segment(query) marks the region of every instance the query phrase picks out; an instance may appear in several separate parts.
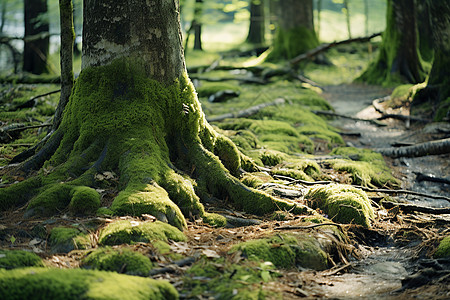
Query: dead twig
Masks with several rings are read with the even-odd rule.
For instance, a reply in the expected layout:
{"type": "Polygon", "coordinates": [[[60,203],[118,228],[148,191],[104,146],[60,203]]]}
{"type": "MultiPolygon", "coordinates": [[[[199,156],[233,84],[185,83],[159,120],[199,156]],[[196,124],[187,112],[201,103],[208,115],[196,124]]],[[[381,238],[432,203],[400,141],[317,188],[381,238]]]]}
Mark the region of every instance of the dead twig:
{"type": "Polygon", "coordinates": [[[309,229],[322,226],[329,226],[327,225],[335,226],[339,227],[342,231],[342,227],[340,224],[332,223],[319,223],[321,224],[317,224],[302,226],[287,226],[277,227],[273,229],[276,230],[296,230],[309,229]]]}
{"type": "Polygon", "coordinates": [[[434,208],[409,204],[390,202],[392,201],[382,201],[381,203],[386,209],[390,209],[394,207],[398,207],[405,213],[420,212],[430,214],[450,214],[450,208],[434,208]]]}
{"type": "Polygon", "coordinates": [[[394,158],[403,157],[417,157],[430,155],[434,155],[445,154],[450,153],[450,138],[445,138],[447,139],[436,140],[428,142],[416,144],[412,146],[399,147],[395,148],[379,148],[373,150],[380,153],[383,155],[394,158]]]}
{"type": "Polygon", "coordinates": [[[174,262],[174,263],[162,268],[154,269],[150,270],[148,276],[153,276],[161,274],[169,273],[173,273],[175,272],[177,268],[192,264],[197,260],[198,256],[199,255],[194,255],[194,256],[179,260],[174,262]]]}
{"type": "Polygon", "coordinates": [[[318,110],[320,111],[312,111],[313,113],[318,114],[330,116],[340,117],[341,118],[350,119],[355,121],[359,121],[368,122],[373,124],[377,126],[387,126],[387,125],[377,120],[371,119],[363,119],[350,116],[336,113],[331,111],[324,111],[318,110]]]}

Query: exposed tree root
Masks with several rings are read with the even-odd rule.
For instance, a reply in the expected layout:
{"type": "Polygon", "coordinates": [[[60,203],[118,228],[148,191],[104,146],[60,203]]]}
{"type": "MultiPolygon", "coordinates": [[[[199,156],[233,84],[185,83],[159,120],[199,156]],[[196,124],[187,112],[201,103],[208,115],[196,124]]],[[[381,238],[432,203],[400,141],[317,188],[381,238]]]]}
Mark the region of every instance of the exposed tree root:
{"type": "Polygon", "coordinates": [[[450,208],[435,208],[420,206],[409,204],[398,203],[387,201],[382,201],[381,203],[385,208],[390,209],[394,207],[399,207],[404,213],[408,213],[419,212],[431,214],[450,214],[450,208]]]}
{"type": "Polygon", "coordinates": [[[423,156],[445,154],[450,153],[450,137],[445,139],[437,140],[418,144],[413,146],[400,147],[394,148],[381,148],[375,149],[373,150],[387,156],[395,158],[402,157],[418,157],[423,156]]]}

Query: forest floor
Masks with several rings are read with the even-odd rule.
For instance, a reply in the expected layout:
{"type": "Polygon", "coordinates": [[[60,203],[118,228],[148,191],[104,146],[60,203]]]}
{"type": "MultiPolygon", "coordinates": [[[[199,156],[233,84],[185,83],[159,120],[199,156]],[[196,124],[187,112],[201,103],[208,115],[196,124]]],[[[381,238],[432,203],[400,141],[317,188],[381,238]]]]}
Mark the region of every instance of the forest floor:
{"type": "MultiPolygon", "coordinates": [[[[115,245],[114,250],[125,248],[143,254],[151,260],[157,270],[151,277],[170,281],[179,292],[182,299],[248,299],[254,299],[262,295],[270,299],[349,299],[353,298],[378,299],[448,299],[450,295],[450,259],[431,259],[441,237],[449,235],[450,214],[412,213],[403,211],[397,206],[387,209],[378,202],[387,195],[377,192],[367,192],[377,214],[370,228],[349,224],[330,226],[316,226],[304,221],[305,216],[295,216],[286,211],[284,219],[275,219],[271,216],[257,216],[246,214],[220,201],[204,203],[206,210],[223,214],[249,224],[245,225],[215,228],[196,220],[188,220],[188,227],[182,232],[188,237],[186,241],[168,241],[166,250],[162,251],[152,243],[137,242],[130,245],[115,245]],[[292,231],[285,226],[304,226],[294,231],[329,243],[333,252],[328,269],[314,270],[301,267],[277,268],[262,261],[250,262],[240,252],[231,251],[232,247],[242,242],[266,237],[270,234],[281,236],[292,231]],[[336,232],[337,227],[349,237],[345,242],[337,239],[336,232]],[[187,258],[193,260],[179,267],[175,263],[187,258]],[[251,269],[257,273],[242,273],[240,268],[251,269]],[[260,291],[249,296],[245,291],[260,291]],[[206,272],[212,267],[214,272],[206,272]]],[[[46,266],[66,269],[79,268],[84,258],[99,247],[98,242],[100,231],[108,224],[118,219],[142,222],[144,217],[126,217],[101,216],[75,217],[64,211],[53,217],[24,218],[25,206],[4,212],[0,218],[0,249],[25,249],[42,257],[46,266]],[[89,233],[90,245],[87,249],[75,249],[67,253],[53,251],[49,241],[49,234],[56,226],[68,226],[89,233]]],[[[394,143],[414,143],[448,137],[448,128],[441,124],[406,124],[402,121],[388,120],[382,122],[387,126],[378,126],[368,122],[335,118],[327,120],[339,130],[347,146],[372,149],[390,146],[394,143]]],[[[394,176],[401,181],[401,188],[446,197],[450,194],[450,185],[417,180],[417,173],[431,174],[436,177],[449,178],[450,154],[416,158],[385,159],[394,176]]],[[[373,100],[390,95],[391,89],[356,84],[324,85],[322,95],[333,107],[336,113],[367,119],[372,119],[381,116],[372,105],[373,100]]],[[[279,87],[275,85],[260,92],[261,88],[242,85],[242,93],[258,90],[246,99],[265,98],[252,103],[248,101],[243,104],[229,100],[228,106],[222,103],[210,103],[203,98],[206,115],[219,115],[233,107],[243,108],[273,99],[270,91],[279,87]]],[[[434,208],[449,207],[448,199],[432,199],[422,196],[403,194],[391,194],[389,200],[434,208]]],[[[292,184],[292,179],[286,178],[273,183],[281,193],[277,197],[289,199],[302,197],[309,186],[301,183],[292,184]]],[[[3,163],[28,146],[22,140],[15,145],[3,145],[1,155],[3,163]]],[[[308,158],[319,161],[331,153],[329,147],[323,146],[320,138],[314,138],[315,144],[314,155],[308,158]]],[[[292,95],[304,91],[303,87],[289,83],[275,83],[292,95]]],[[[350,173],[330,171],[330,177],[341,183],[348,183],[350,173]]],[[[35,85],[9,88],[35,91],[35,85]]],[[[41,123],[47,118],[27,115],[16,118],[37,118],[41,123]]],[[[110,182],[117,180],[114,174],[103,174],[110,182]]],[[[103,194],[105,204],[115,194],[103,194]]],[[[9,167],[1,167],[0,175],[4,175],[9,167]]],[[[43,134],[35,130],[33,134],[42,138],[43,134]]],[[[277,165],[266,166],[267,173],[277,165]]],[[[222,76],[226,73],[216,72],[214,76],[222,76]]],[[[118,272],[125,273],[126,264],[118,272]]],[[[394,113],[405,113],[399,109],[394,113]]],[[[24,178],[15,178],[18,182],[24,178]]],[[[51,85],[48,90],[56,88],[51,85]]]]}

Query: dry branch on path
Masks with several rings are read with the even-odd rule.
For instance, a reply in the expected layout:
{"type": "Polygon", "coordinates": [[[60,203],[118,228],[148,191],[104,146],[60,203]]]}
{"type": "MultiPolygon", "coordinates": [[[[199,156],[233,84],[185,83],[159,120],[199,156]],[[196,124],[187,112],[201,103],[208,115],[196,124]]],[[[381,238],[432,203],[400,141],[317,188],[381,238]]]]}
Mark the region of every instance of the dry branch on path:
{"type": "Polygon", "coordinates": [[[445,139],[437,140],[418,144],[410,146],[401,147],[381,148],[374,149],[374,151],[381,153],[382,155],[394,158],[403,157],[419,157],[423,156],[432,155],[446,154],[450,153],[450,137],[445,139]]]}

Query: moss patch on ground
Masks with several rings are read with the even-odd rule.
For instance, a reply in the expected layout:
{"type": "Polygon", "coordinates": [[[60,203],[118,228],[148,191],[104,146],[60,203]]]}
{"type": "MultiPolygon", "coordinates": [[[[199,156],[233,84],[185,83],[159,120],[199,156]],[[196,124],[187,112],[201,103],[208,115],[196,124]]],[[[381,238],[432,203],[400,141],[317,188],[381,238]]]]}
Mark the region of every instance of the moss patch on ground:
{"type": "Polygon", "coordinates": [[[149,221],[144,222],[140,221],[122,220],[118,220],[109,224],[99,232],[99,245],[113,245],[128,244],[140,242],[149,242],[153,240],[159,240],[166,241],[170,240],[179,241],[185,241],[186,238],[182,232],[175,227],[160,221],[153,222],[149,221]]]}
{"type": "Polygon", "coordinates": [[[273,264],[264,262],[242,262],[238,264],[232,264],[221,258],[212,260],[202,259],[197,262],[186,272],[186,276],[183,279],[184,285],[181,294],[189,299],[193,299],[199,296],[209,296],[215,299],[227,300],[228,299],[264,299],[268,297],[275,299],[280,298],[280,295],[270,294],[262,289],[265,283],[275,279],[276,273],[270,272],[274,269],[273,264]]]}
{"type": "Polygon", "coordinates": [[[0,294],[3,299],[74,299],[131,299],[135,300],[142,299],[153,299],[157,300],[178,299],[178,294],[174,287],[166,281],[138,277],[119,274],[112,272],[76,269],[55,269],[33,268],[26,268],[7,271],[0,269],[0,294]]]}
{"type": "Polygon", "coordinates": [[[325,161],[328,163],[337,171],[344,171],[351,174],[353,183],[364,186],[398,186],[399,182],[396,178],[394,178],[391,171],[387,166],[382,155],[371,150],[351,147],[339,147],[341,148],[336,148],[329,154],[347,157],[350,159],[333,159],[325,161]]]}
{"type": "Polygon", "coordinates": [[[450,257],[450,236],[446,236],[441,240],[437,249],[434,255],[435,258],[439,258],[450,257]]]}
{"type": "Polygon", "coordinates": [[[39,256],[34,253],[22,250],[4,250],[0,249],[0,269],[10,269],[28,267],[44,267],[42,260],[39,256]]]}
{"type": "Polygon", "coordinates": [[[312,207],[320,208],[327,214],[329,218],[336,222],[348,224],[357,224],[366,227],[370,227],[371,221],[375,216],[374,211],[365,192],[357,188],[348,185],[336,184],[330,184],[328,185],[314,187],[310,189],[305,197],[310,203],[312,207]]]}
{"type": "Polygon", "coordinates": [[[241,251],[244,256],[250,259],[268,261],[272,262],[276,267],[283,268],[297,268],[295,267],[311,268],[317,270],[322,270],[327,268],[327,255],[321,248],[316,239],[311,236],[298,234],[294,235],[293,234],[287,235],[279,235],[266,238],[253,240],[237,244],[238,245],[233,246],[232,251],[241,251]]]}
{"type": "Polygon", "coordinates": [[[75,249],[87,249],[91,247],[91,243],[89,235],[82,233],[79,229],[72,227],[56,227],[51,230],[49,240],[49,244],[51,248],[51,253],[67,253],[75,249]]]}
{"type": "Polygon", "coordinates": [[[153,265],[149,258],[138,252],[134,252],[130,249],[127,248],[115,249],[108,247],[103,248],[99,248],[89,253],[82,261],[82,267],[89,269],[93,269],[107,271],[112,271],[129,275],[148,276],[149,272],[153,267],[153,265]]]}

